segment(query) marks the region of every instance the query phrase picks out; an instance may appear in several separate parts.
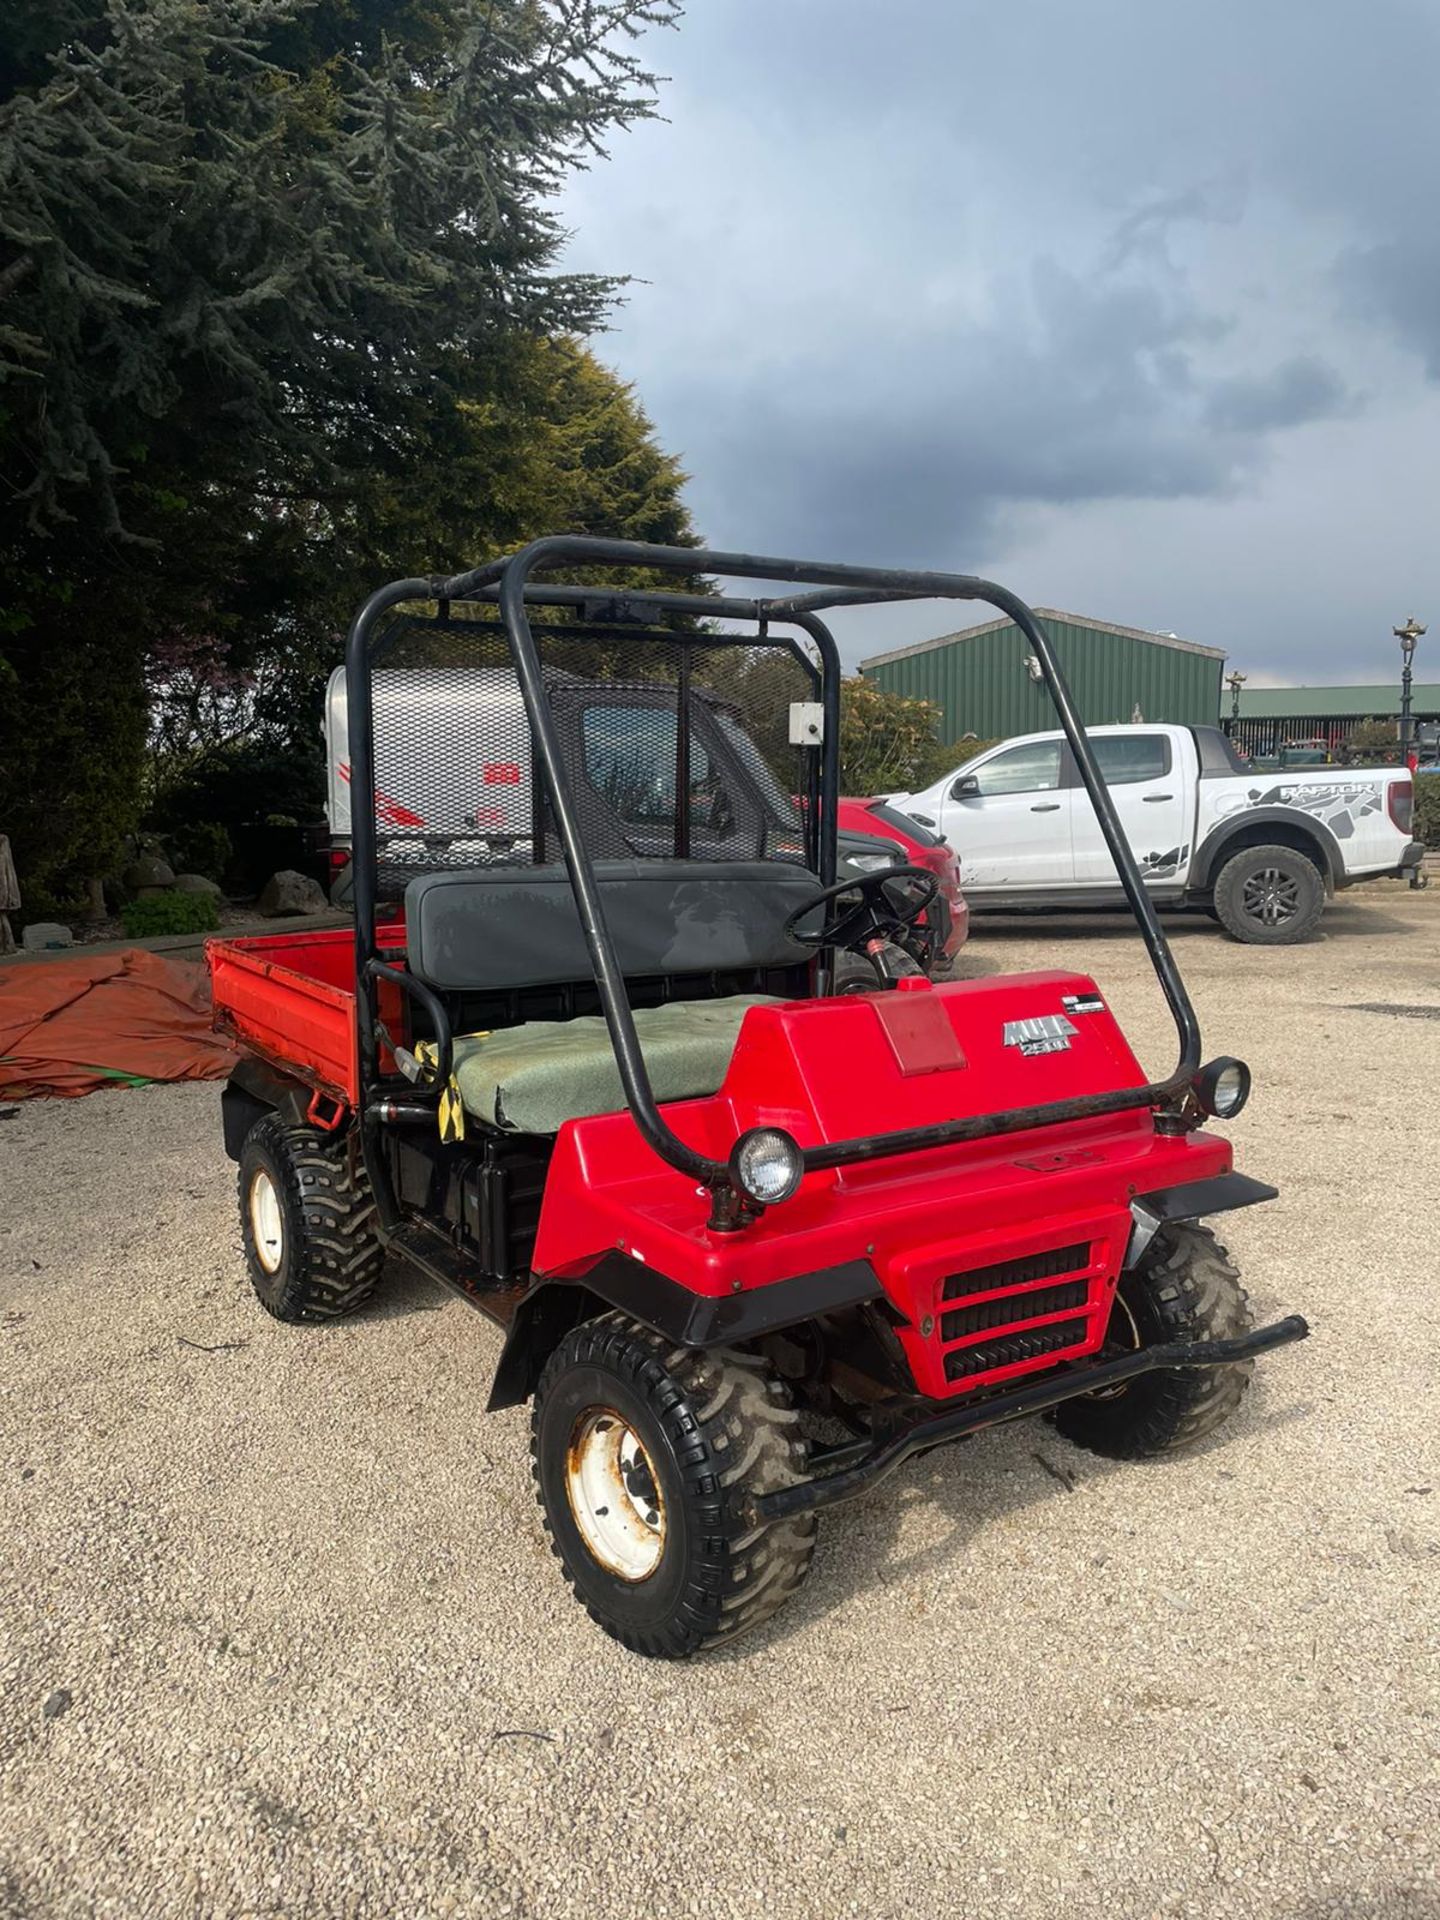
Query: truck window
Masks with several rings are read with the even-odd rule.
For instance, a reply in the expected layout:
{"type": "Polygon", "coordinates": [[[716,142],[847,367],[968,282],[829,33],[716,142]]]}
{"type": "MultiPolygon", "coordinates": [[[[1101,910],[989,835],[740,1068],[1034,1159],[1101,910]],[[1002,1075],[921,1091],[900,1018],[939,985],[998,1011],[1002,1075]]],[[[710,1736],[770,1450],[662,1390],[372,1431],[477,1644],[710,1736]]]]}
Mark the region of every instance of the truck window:
{"type": "Polygon", "coordinates": [[[1060,785],[1060,746],[1058,742],[1034,742],[1014,747],[998,754],[984,765],[971,770],[978,781],[980,795],[987,796],[1054,790],[1060,785]]]}
{"type": "Polygon", "coordinates": [[[796,807],[786,794],[752,738],[732,713],[721,707],[712,707],[711,712],[727,744],[736,754],[747,774],[754,780],[766,805],[776,818],[790,826],[797,823],[796,807]]]}
{"type": "Polygon", "coordinates": [[[1132,735],[1090,736],[1090,744],[1107,786],[1135,783],[1164,778],[1172,770],[1170,741],[1167,735],[1132,735]]]}
{"type": "MultiPolygon", "coordinates": [[[[586,778],[626,825],[671,827],[676,817],[676,732],[674,714],[658,707],[603,704],[586,708],[581,721],[586,778]]],[[[724,825],[730,813],[730,804],[719,775],[699,737],[690,735],[689,802],[691,826],[702,829],[724,825]]]]}

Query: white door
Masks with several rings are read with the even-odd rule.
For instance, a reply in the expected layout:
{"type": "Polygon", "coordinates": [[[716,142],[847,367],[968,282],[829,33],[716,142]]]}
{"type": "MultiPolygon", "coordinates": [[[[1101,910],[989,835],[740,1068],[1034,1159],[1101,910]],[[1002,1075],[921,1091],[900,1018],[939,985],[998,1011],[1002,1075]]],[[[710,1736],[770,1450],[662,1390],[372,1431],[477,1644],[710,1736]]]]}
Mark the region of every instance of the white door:
{"type": "MultiPolygon", "coordinates": [[[[1172,735],[1129,728],[1117,734],[1090,733],[1090,744],[1146,884],[1161,887],[1183,880],[1190,858],[1191,811],[1187,791],[1190,775],[1178,764],[1172,735]]],[[[1088,795],[1082,786],[1075,793],[1073,836],[1077,882],[1082,885],[1118,886],[1118,876],[1088,795]]]]}
{"type": "Polygon", "coordinates": [[[1073,791],[1062,786],[1062,746],[1057,739],[1017,743],[961,771],[944,790],[939,810],[939,828],[960,857],[966,890],[1017,890],[1068,887],[1074,883],[1071,826],[1073,791]]]}

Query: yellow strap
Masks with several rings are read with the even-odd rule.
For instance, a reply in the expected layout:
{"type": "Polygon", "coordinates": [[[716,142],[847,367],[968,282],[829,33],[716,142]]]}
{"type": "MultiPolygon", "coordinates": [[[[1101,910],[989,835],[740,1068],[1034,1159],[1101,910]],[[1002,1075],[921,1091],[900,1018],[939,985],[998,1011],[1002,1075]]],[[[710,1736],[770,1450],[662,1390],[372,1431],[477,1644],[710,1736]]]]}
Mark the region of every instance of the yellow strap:
{"type": "MultiPolygon", "coordinates": [[[[464,1140],[466,1133],[466,1118],[464,1105],[457,1079],[453,1071],[440,1094],[437,1119],[442,1143],[453,1144],[464,1140]]],[[[421,1041],[414,1048],[415,1056],[422,1065],[433,1068],[438,1064],[438,1051],[434,1042],[421,1041]]],[[[465,1037],[479,1039],[486,1038],[488,1034],[479,1033],[465,1037]]]]}

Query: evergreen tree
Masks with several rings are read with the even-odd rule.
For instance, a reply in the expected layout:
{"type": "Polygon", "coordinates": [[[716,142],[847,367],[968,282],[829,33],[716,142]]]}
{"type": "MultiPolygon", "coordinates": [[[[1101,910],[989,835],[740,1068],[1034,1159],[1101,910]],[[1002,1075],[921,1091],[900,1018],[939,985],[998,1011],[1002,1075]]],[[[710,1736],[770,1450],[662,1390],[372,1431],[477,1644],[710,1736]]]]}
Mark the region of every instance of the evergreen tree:
{"type": "Polygon", "coordinates": [[[654,81],[633,52],[635,33],[674,14],[669,0],[51,0],[14,0],[0,20],[0,456],[8,500],[0,547],[8,594],[0,613],[0,822],[21,811],[16,864],[48,886],[98,871],[134,816],[139,792],[114,782],[90,810],[35,806],[22,769],[44,758],[51,792],[92,793],[95,755],[132,765],[142,729],[145,656],[208,645],[230,664],[315,620],[309,593],[325,560],[349,560],[363,518],[370,550],[385,546],[384,521],[418,534],[452,455],[491,468],[491,496],[469,497],[480,525],[509,492],[522,518],[526,478],[503,466],[503,443],[478,447],[474,428],[502,400],[505,365],[528,342],[592,330],[617,296],[617,280],[559,273],[554,192],[615,130],[652,111],[654,81]],[[75,722],[45,750],[57,674],[68,660],[75,722]]]}

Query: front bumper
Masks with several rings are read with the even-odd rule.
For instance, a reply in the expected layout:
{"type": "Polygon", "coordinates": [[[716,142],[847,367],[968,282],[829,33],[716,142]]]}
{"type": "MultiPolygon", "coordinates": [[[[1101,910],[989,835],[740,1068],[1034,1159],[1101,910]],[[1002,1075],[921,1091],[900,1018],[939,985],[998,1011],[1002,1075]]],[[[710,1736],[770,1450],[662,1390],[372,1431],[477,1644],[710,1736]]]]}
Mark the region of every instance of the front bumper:
{"type": "Polygon", "coordinates": [[[823,1471],[814,1478],[755,1497],[751,1504],[756,1523],[768,1523],[844,1502],[872,1489],[916,1453],[959,1440],[993,1425],[1042,1411],[1068,1400],[1121,1384],[1146,1372],[1183,1367],[1231,1364],[1307,1337],[1310,1330],[1305,1318],[1294,1315],[1236,1338],[1196,1343],[1169,1343],[1112,1358],[1084,1362],[982,1401],[922,1414],[878,1437],[828,1451],[821,1459],[823,1471]]]}

